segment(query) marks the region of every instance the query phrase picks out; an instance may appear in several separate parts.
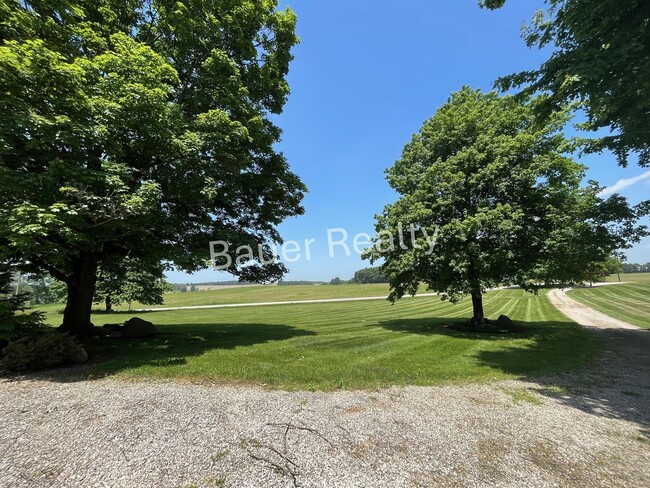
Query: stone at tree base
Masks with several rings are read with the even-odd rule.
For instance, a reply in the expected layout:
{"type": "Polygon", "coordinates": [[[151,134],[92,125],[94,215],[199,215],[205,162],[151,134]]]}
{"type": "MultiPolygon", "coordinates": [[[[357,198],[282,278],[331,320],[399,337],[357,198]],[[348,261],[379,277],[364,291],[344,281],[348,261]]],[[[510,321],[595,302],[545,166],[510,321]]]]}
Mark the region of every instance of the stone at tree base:
{"type": "Polygon", "coordinates": [[[496,321],[496,325],[501,328],[509,330],[513,330],[516,328],[514,323],[513,322],[508,316],[504,315],[500,315],[496,321]]]}
{"type": "Polygon", "coordinates": [[[150,337],[154,336],[157,332],[156,328],[153,323],[150,322],[137,317],[134,317],[125,322],[123,331],[124,337],[129,338],[139,338],[150,337]]]}
{"type": "Polygon", "coordinates": [[[88,353],[83,347],[79,346],[73,350],[70,356],[70,361],[75,364],[81,364],[85,363],[88,359],[88,353]]]}

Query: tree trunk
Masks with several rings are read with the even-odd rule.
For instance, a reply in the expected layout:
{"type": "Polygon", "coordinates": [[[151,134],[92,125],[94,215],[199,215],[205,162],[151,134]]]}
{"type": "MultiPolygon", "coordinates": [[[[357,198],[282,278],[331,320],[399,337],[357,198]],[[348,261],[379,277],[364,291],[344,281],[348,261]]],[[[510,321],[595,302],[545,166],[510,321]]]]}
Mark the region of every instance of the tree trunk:
{"type": "Polygon", "coordinates": [[[478,324],[482,325],[485,323],[483,307],[482,293],[480,291],[478,292],[472,293],[471,298],[472,298],[473,314],[473,323],[478,325],[478,324]]]}
{"type": "Polygon", "coordinates": [[[67,299],[61,330],[68,332],[77,336],[87,336],[91,334],[93,329],[93,325],[91,321],[91,313],[97,276],[97,260],[93,256],[85,255],[79,256],[73,265],[73,271],[71,276],[67,283],[67,299]]]}
{"type": "Polygon", "coordinates": [[[113,311],[112,306],[112,300],[110,295],[107,295],[105,298],[105,310],[107,313],[111,313],[113,311]]]}
{"type": "Polygon", "coordinates": [[[469,279],[472,291],[471,296],[472,299],[473,313],[472,323],[476,325],[481,325],[485,324],[482,295],[482,289],[480,281],[480,277],[476,266],[474,257],[470,253],[469,258],[469,268],[468,266],[469,279]]]}

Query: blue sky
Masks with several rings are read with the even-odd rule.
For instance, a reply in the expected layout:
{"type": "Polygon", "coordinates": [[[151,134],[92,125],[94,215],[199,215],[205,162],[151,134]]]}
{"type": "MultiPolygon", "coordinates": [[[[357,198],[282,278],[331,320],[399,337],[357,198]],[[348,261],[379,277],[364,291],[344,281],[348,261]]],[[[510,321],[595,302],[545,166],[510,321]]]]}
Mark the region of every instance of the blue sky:
{"type": "MultiPolygon", "coordinates": [[[[335,247],[333,259],[329,255],[327,228],[345,228],[351,235],[364,232],[372,234],[375,214],[397,197],[384,180],[384,170],[400,157],[402,148],[451,93],[464,85],[489,90],[497,76],[538,66],[549,53],[527,48],[520,36],[521,28],[543,4],[539,1],[509,1],[504,9],[492,12],[479,9],[476,0],[374,0],[334,1],[296,0],[289,4],[298,14],[298,33],[302,41],[294,51],[295,57],[288,79],[292,92],[284,112],[276,121],[285,133],[279,149],[285,153],[294,171],[301,176],[310,190],[304,201],[305,215],[287,221],[279,227],[285,240],[316,239],[310,247],[311,260],[306,260],[304,244],[301,259],[288,265],[290,272],[286,278],[293,280],[329,280],[337,275],[346,280],[358,269],[369,265],[351,250],[352,256],[346,256],[343,247],[335,247]]],[[[609,187],[624,179],[619,191],[634,204],[650,195],[650,172],[633,164],[626,168],[618,167],[612,155],[604,154],[582,158],[590,168],[587,177],[609,187]]],[[[178,272],[168,273],[170,280],[176,282],[196,282],[232,279],[231,275],[208,270],[190,275],[178,272]]],[[[630,262],[650,262],[650,238],[626,253],[630,262]]]]}

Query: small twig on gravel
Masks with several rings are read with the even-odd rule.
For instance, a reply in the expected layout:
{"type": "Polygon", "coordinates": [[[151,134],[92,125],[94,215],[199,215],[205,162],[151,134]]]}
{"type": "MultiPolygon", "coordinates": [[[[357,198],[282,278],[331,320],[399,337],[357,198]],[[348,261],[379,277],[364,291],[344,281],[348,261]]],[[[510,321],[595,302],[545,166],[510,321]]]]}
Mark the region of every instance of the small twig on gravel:
{"type": "Polygon", "coordinates": [[[290,423],[267,423],[268,426],[282,427],[286,427],[285,434],[285,452],[286,450],[286,437],[290,429],[309,432],[317,436],[327,442],[330,446],[334,448],[335,446],[331,441],[317,430],[313,428],[302,425],[297,425],[290,423]]]}
{"type": "Polygon", "coordinates": [[[121,446],[119,446],[119,448],[126,462],[129,463],[130,460],[129,459],[126,453],[124,448],[121,446]]]}
{"type": "Polygon", "coordinates": [[[297,477],[297,470],[294,470],[291,466],[298,468],[297,464],[279,451],[271,446],[263,445],[259,445],[258,448],[265,448],[271,451],[280,457],[284,462],[284,464],[279,464],[265,457],[263,457],[254,453],[248,448],[247,453],[252,459],[269,464],[273,468],[285,476],[289,476],[292,480],[294,488],[299,488],[297,477]]]}
{"type": "Polygon", "coordinates": [[[288,423],[286,426],[286,428],[284,434],[283,442],[284,444],[284,451],[285,453],[288,452],[288,434],[290,430],[290,427],[288,423]]]}
{"type": "Polygon", "coordinates": [[[293,482],[294,487],[299,487],[298,479],[298,472],[299,466],[288,456],[289,448],[288,435],[292,430],[306,432],[313,434],[326,442],[333,448],[335,448],[334,444],[316,429],[304,425],[298,425],[291,422],[283,422],[279,423],[267,423],[266,425],[272,427],[279,427],[283,429],[282,447],[282,451],[266,444],[256,444],[254,447],[258,449],[266,449],[280,458],[283,462],[276,462],[252,451],[250,448],[246,451],[252,459],[263,462],[267,464],[280,473],[291,478],[293,482]]]}

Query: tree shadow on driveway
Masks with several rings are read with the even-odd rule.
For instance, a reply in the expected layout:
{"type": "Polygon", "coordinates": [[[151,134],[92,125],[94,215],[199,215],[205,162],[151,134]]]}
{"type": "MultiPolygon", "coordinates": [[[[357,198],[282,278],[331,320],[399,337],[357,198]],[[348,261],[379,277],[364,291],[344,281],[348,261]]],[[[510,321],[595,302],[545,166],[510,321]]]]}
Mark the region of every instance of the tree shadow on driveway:
{"type": "Polygon", "coordinates": [[[461,340],[503,342],[499,347],[480,349],[474,354],[479,363],[515,376],[529,383],[532,391],[562,405],[578,409],[588,414],[606,418],[626,420],[635,423],[646,442],[650,441],[650,352],[650,330],[638,329],[611,329],[583,328],[572,322],[519,322],[527,331],[517,334],[493,334],[460,332],[444,326],[454,323],[454,319],[428,319],[398,320],[384,322],[379,325],[390,330],[406,333],[432,336],[438,334],[454,337],[461,340]]]}

